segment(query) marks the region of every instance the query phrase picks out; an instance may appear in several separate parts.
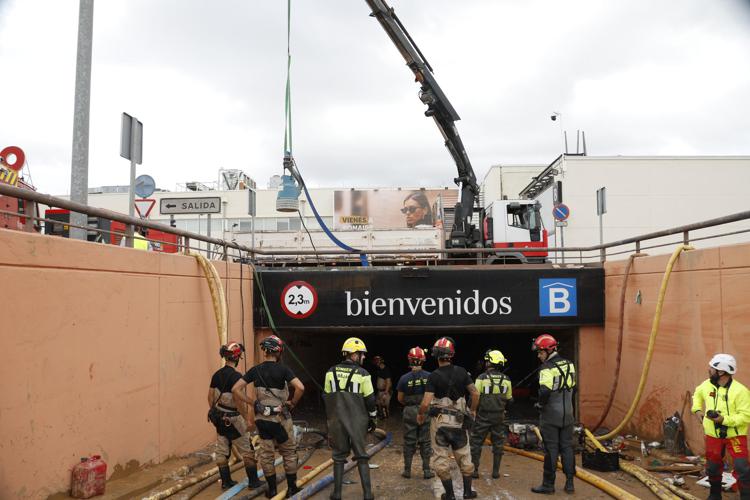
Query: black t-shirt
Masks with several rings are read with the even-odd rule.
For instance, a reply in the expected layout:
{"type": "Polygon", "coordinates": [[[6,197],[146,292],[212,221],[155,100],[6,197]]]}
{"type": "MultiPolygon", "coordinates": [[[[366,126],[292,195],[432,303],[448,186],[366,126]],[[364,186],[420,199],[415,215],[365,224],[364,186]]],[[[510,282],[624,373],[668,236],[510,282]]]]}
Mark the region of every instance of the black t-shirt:
{"type": "Polygon", "coordinates": [[[466,387],[474,383],[468,373],[464,368],[453,365],[449,365],[438,368],[430,374],[427,381],[426,392],[434,393],[435,398],[449,397],[453,401],[465,396],[466,392],[466,387]]]}
{"type": "Polygon", "coordinates": [[[378,378],[387,379],[392,378],[390,369],[386,366],[383,368],[376,367],[372,370],[371,374],[374,380],[378,378]]]}
{"type": "Polygon", "coordinates": [[[218,370],[213,374],[210,385],[210,388],[216,388],[222,393],[230,393],[234,385],[242,376],[234,367],[227,365],[218,370]]]}
{"type": "Polygon", "coordinates": [[[290,368],[277,362],[270,361],[266,361],[250,369],[242,378],[248,383],[254,383],[256,387],[265,387],[271,389],[276,389],[283,390],[286,384],[296,377],[290,368]]]}

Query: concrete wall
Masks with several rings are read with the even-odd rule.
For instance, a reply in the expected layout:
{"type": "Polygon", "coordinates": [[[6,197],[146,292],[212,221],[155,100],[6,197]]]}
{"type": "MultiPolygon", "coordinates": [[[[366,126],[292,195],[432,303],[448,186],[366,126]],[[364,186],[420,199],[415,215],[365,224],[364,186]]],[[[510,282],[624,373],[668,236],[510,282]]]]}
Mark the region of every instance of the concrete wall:
{"type": "MultiPolygon", "coordinates": [[[[109,473],[193,451],[213,440],[214,431],[206,421],[206,394],[211,373],[219,367],[218,343],[209,289],[193,257],[161,254],[24,233],[0,230],[0,286],[5,294],[0,329],[0,498],[42,498],[70,487],[70,468],[84,455],[101,454],[109,465],[109,473]]],[[[214,263],[228,288],[230,339],[242,339],[239,266],[218,261],[214,263]]],[[[243,278],[245,340],[252,343],[252,280],[245,267],[243,278]]]]}
{"type": "MultiPolygon", "coordinates": [[[[682,409],[686,391],[691,391],[707,377],[707,362],[714,353],[727,352],[737,357],[739,369],[736,379],[750,386],[750,279],[750,243],[687,252],[681,255],[670,278],[659,331],[644,394],[626,431],[662,440],[661,424],[665,418],[682,409]]],[[[620,422],[635,395],[645,357],[659,289],[669,256],[636,258],[628,279],[624,312],[624,337],[620,378],[615,400],[605,424],[610,429],[620,422]],[[636,294],[641,291],[641,304],[636,303],[636,294]]],[[[606,327],[582,329],[580,336],[581,409],[583,421],[591,426],[599,419],[611,387],[615,367],[620,309],[620,297],[626,260],[606,263],[606,327]]],[[[696,453],[703,450],[702,431],[696,419],[690,417],[689,406],[685,411],[688,442],[696,453]]]]}

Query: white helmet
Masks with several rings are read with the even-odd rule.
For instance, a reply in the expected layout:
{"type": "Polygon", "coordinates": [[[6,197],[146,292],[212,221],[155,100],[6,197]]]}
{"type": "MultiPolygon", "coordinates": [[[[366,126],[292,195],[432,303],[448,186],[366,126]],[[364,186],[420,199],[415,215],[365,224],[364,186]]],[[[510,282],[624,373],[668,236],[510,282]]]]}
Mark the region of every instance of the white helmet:
{"type": "Polygon", "coordinates": [[[737,365],[735,358],[729,354],[720,353],[713,356],[709,362],[709,366],[717,370],[724,371],[731,375],[735,374],[737,365]]]}

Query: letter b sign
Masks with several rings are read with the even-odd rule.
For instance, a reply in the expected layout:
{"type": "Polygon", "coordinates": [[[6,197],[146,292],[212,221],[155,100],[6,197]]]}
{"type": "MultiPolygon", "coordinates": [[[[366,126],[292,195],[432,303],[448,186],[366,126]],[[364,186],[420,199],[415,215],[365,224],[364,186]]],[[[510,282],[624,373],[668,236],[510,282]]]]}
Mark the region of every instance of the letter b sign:
{"type": "Polygon", "coordinates": [[[577,316],[577,287],[575,278],[561,278],[557,279],[539,279],[539,310],[540,316],[546,317],[567,316],[577,316]]]}

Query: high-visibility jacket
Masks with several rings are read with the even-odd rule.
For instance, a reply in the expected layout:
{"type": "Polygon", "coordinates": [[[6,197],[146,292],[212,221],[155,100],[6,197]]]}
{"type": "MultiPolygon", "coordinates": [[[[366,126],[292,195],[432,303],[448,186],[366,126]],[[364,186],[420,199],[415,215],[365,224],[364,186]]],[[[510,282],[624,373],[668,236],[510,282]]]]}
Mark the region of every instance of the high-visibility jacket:
{"type": "Polygon", "coordinates": [[[695,389],[693,396],[692,412],[694,413],[700,410],[704,411],[703,425],[705,434],[717,438],[724,437],[729,438],[737,436],[747,435],[748,427],[750,420],[750,392],[747,387],[733,379],[724,387],[714,385],[708,378],[695,389]],[[714,410],[721,414],[724,418],[720,425],[705,417],[705,411],[714,410]]]}
{"type": "Polygon", "coordinates": [[[330,368],[325,375],[324,388],[324,394],[339,395],[349,394],[357,396],[362,399],[368,415],[374,418],[377,414],[375,402],[374,390],[370,374],[364,368],[350,361],[345,361],[330,368]]]}
{"type": "Polygon", "coordinates": [[[150,245],[149,241],[144,238],[140,233],[136,232],[134,236],[133,248],[146,251],[150,250],[150,245]]]}
{"type": "Polygon", "coordinates": [[[475,386],[479,393],[480,397],[478,409],[479,413],[492,413],[504,411],[507,402],[512,399],[512,387],[510,379],[498,370],[490,369],[478,376],[475,382],[475,386]]]}
{"type": "Polygon", "coordinates": [[[548,424],[560,427],[574,424],[573,399],[573,390],[576,385],[576,372],[574,364],[570,361],[563,358],[554,352],[542,365],[539,372],[539,402],[542,406],[540,418],[540,424],[548,424]]]}

